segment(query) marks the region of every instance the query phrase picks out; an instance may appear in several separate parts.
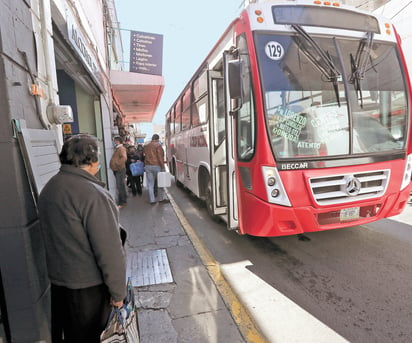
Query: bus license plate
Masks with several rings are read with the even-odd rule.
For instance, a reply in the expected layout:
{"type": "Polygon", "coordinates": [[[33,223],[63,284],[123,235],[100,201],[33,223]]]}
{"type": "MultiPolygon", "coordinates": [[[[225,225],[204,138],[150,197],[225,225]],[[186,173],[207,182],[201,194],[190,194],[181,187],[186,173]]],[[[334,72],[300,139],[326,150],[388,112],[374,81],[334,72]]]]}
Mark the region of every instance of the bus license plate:
{"type": "Polygon", "coordinates": [[[354,208],[350,208],[342,209],[340,212],[340,221],[350,221],[355,220],[359,218],[360,208],[361,207],[352,207],[354,208]]]}

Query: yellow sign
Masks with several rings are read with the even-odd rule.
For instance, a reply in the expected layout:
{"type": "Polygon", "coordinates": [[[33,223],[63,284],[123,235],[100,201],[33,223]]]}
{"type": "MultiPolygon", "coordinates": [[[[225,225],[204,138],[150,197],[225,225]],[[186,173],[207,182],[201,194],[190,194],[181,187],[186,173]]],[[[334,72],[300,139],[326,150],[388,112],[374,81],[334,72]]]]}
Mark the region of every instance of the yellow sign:
{"type": "Polygon", "coordinates": [[[72,129],[71,124],[63,124],[63,133],[66,135],[68,135],[72,134],[72,129]]]}

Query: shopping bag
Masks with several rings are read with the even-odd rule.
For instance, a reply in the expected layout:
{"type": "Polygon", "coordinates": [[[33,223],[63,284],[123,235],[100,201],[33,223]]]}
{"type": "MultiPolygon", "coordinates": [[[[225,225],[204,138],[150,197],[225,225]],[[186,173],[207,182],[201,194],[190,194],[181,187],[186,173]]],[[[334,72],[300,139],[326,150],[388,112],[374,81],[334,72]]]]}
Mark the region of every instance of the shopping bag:
{"type": "Polygon", "coordinates": [[[149,187],[146,185],[148,185],[147,178],[147,172],[144,172],[143,177],[143,187],[145,188],[149,187]]]}
{"type": "Polygon", "coordinates": [[[134,300],[133,288],[130,277],[127,284],[127,295],[122,308],[113,308],[109,317],[108,323],[105,328],[100,337],[100,343],[139,343],[139,335],[137,321],[137,311],[134,300]]]}
{"type": "Polygon", "coordinates": [[[166,172],[158,172],[157,177],[158,187],[170,187],[171,185],[171,177],[170,173],[165,171],[166,172]]]}
{"type": "Polygon", "coordinates": [[[143,175],[144,171],[144,163],[141,161],[139,160],[135,162],[130,164],[129,167],[130,171],[133,177],[134,176],[139,176],[143,175]]]}

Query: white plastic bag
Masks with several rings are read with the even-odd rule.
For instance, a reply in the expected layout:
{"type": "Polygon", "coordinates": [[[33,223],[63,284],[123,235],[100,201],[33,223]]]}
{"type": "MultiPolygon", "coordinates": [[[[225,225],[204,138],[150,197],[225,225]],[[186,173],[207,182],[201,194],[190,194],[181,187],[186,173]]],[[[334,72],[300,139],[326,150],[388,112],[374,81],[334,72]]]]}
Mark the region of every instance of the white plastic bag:
{"type": "Polygon", "coordinates": [[[147,188],[147,174],[148,173],[144,172],[143,177],[143,187],[146,188],[147,188]]]}
{"type": "Polygon", "coordinates": [[[157,183],[158,187],[170,187],[171,185],[171,177],[170,173],[165,171],[166,172],[159,172],[157,175],[157,183]]]}

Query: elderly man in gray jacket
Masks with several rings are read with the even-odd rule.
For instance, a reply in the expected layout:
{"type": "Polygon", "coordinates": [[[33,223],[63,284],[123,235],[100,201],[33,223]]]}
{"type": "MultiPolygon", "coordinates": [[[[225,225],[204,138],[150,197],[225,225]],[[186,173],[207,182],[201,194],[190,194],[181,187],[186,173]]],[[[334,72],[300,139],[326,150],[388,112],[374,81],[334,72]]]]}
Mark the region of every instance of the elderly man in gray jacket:
{"type": "Polygon", "coordinates": [[[51,283],[52,317],[52,343],[61,342],[64,335],[64,342],[88,343],[99,342],[100,334],[104,329],[110,310],[110,305],[120,307],[126,294],[126,274],[125,259],[119,233],[118,208],[103,184],[94,176],[99,170],[99,156],[97,139],[89,135],[75,135],[66,140],[60,154],[61,170],[46,184],[39,197],[38,206],[40,223],[45,244],[49,278],[51,283]]]}

